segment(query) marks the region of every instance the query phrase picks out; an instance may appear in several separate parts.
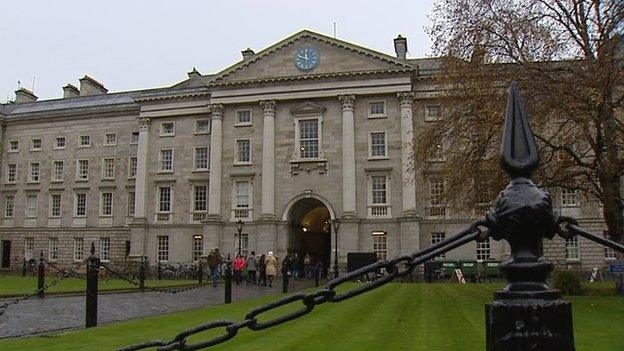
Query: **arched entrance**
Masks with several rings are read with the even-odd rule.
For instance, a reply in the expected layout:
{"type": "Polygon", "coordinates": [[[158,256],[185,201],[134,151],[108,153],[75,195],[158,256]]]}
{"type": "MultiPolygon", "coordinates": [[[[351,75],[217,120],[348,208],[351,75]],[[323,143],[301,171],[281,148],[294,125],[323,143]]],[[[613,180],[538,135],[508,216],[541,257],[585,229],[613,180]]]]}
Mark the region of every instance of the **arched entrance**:
{"type": "Polygon", "coordinates": [[[289,227],[288,250],[292,253],[297,253],[302,259],[307,253],[319,259],[325,268],[329,267],[331,252],[331,220],[333,216],[333,212],[326,206],[324,202],[314,197],[303,197],[293,202],[287,209],[287,222],[289,227]]]}

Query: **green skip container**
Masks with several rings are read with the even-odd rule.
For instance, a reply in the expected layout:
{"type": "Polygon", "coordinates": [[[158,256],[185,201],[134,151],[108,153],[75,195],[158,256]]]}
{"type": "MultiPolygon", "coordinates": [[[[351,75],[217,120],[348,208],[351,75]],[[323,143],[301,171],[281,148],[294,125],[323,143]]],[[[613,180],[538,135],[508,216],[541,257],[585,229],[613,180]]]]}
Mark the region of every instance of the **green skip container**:
{"type": "Polygon", "coordinates": [[[462,261],[461,264],[461,269],[464,276],[469,277],[475,277],[477,274],[477,262],[475,261],[462,261]]]}
{"type": "Polygon", "coordinates": [[[485,269],[485,273],[488,278],[497,278],[501,277],[501,273],[500,268],[501,262],[497,261],[485,261],[484,264],[485,269]]]}

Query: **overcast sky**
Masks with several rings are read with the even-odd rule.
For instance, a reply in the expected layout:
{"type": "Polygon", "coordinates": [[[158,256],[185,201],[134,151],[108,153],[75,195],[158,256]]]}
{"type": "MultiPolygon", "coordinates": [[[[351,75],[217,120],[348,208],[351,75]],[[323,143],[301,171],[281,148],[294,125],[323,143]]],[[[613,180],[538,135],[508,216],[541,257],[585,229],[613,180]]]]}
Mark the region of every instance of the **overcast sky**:
{"type": "Polygon", "coordinates": [[[19,81],[24,88],[32,89],[35,76],[35,94],[42,100],[62,97],[62,86],[71,83],[78,86],[78,79],[87,74],[104,84],[111,92],[168,86],[186,78],[186,73],[195,67],[202,73],[215,73],[241,60],[240,51],[249,47],[257,52],[303,29],[307,29],[333,36],[333,22],[337,23],[337,37],[372,49],[394,55],[393,39],[399,33],[408,38],[409,57],[422,57],[430,54],[431,42],[425,32],[433,0],[341,1],[337,0],[241,1],[140,0],[74,1],[10,1],[2,4],[0,20],[0,42],[3,49],[0,53],[0,102],[12,100],[19,81]]]}

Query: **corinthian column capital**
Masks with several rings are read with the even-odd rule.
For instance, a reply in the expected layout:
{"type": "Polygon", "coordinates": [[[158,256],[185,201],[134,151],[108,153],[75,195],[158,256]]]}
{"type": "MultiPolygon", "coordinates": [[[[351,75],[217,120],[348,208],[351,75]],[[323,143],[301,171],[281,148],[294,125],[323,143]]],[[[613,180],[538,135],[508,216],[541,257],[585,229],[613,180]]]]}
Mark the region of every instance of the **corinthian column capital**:
{"type": "Polygon", "coordinates": [[[224,106],[221,104],[210,104],[209,107],[211,114],[212,118],[220,119],[224,118],[223,117],[224,106]]]}
{"type": "Polygon", "coordinates": [[[338,99],[342,104],[342,110],[345,111],[352,111],[354,110],[355,96],[354,94],[350,94],[348,95],[340,95],[339,94],[338,99]]]}
{"type": "Polygon", "coordinates": [[[412,92],[398,92],[397,95],[400,101],[400,105],[402,108],[405,107],[412,107],[413,102],[415,94],[412,92]]]}
{"type": "Polygon", "coordinates": [[[141,117],[136,119],[139,126],[139,130],[142,131],[146,131],[150,129],[151,119],[147,117],[141,117]]]}
{"type": "Polygon", "coordinates": [[[264,115],[275,115],[276,110],[276,105],[275,100],[264,100],[259,102],[260,106],[264,109],[263,110],[264,115]]]}

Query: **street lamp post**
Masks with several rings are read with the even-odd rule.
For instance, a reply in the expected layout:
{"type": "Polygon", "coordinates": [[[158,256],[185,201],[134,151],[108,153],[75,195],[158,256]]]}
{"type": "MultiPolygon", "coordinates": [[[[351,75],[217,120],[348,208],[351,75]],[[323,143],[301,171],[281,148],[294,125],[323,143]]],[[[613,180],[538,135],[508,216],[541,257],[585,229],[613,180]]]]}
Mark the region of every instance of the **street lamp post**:
{"type": "Polygon", "coordinates": [[[240,256],[242,252],[242,234],[243,222],[244,221],[240,220],[237,222],[238,238],[238,255],[240,256]]]}
{"type": "Polygon", "coordinates": [[[338,219],[334,219],[332,222],[334,230],[334,268],[333,266],[334,272],[334,278],[338,277],[339,275],[338,258],[338,234],[340,226],[340,222],[338,219]]]}

